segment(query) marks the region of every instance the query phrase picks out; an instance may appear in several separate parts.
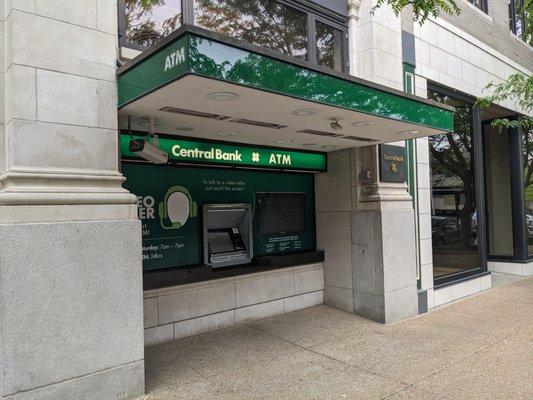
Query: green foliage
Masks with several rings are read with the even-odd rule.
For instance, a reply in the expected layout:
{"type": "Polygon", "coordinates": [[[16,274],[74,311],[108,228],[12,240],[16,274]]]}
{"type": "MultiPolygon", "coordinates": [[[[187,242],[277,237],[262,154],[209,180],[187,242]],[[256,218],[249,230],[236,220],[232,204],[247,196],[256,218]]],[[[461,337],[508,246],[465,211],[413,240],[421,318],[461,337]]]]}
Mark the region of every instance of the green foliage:
{"type": "Polygon", "coordinates": [[[533,173],[533,118],[527,114],[533,113],[533,77],[524,75],[520,73],[516,73],[509,76],[505,81],[498,83],[491,82],[485,88],[485,90],[491,90],[491,94],[477,100],[476,103],[481,109],[486,109],[493,103],[505,100],[512,100],[519,106],[525,115],[521,115],[514,119],[502,118],[496,119],[491,122],[491,126],[497,129],[500,133],[511,129],[522,128],[522,144],[524,172],[524,187],[528,187],[532,183],[533,173]]]}
{"type": "MultiPolygon", "coordinates": [[[[521,109],[524,114],[531,114],[533,111],[533,76],[527,76],[520,73],[516,73],[511,75],[504,81],[498,83],[492,82],[487,85],[484,90],[490,91],[492,93],[479,99],[475,103],[482,109],[487,109],[491,104],[507,100],[514,101],[521,109]]],[[[524,131],[530,131],[533,127],[533,118],[527,115],[523,115],[515,119],[500,118],[493,121],[491,125],[501,131],[510,128],[515,128],[522,127],[524,131]]]]}
{"type": "Polygon", "coordinates": [[[128,40],[145,46],[150,46],[156,43],[163,37],[167,35],[176,29],[181,21],[181,12],[167,14],[164,18],[159,20],[155,18],[153,14],[154,8],[164,5],[166,0],[125,0],[125,16],[127,29],[125,33],[128,40]]]}
{"type": "Polygon", "coordinates": [[[195,18],[196,24],[204,28],[238,38],[259,46],[276,50],[293,57],[304,58],[307,44],[307,19],[305,14],[288,7],[284,4],[273,0],[229,0],[225,1],[213,0],[196,0],[195,18]]]}
{"type": "Polygon", "coordinates": [[[428,90],[428,99],[455,107],[454,120],[454,131],[439,135],[434,135],[429,137],[431,160],[432,184],[441,189],[462,194],[462,208],[458,209],[456,214],[459,219],[460,249],[471,249],[471,217],[476,207],[474,162],[474,147],[472,143],[473,122],[472,106],[471,104],[435,91],[428,90]]]}
{"type": "Polygon", "coordinates": [[[442,12],[449,14],[454,14],[458,15],[461,11],[455,0],[378,0],[376,5],[372,9],[372,14],[378,8],[384,5],[389,5],[397,16],[406,7],[411,6],[413,13],[413,20],[422,25],[430,16],[437,17],[442,12]]]}

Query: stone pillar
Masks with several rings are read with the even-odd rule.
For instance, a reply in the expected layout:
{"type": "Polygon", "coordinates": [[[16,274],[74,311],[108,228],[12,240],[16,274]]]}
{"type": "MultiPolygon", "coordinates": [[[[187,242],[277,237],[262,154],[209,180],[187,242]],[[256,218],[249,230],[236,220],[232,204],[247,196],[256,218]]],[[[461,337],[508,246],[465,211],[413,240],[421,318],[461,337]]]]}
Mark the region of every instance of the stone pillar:
{"type": "Polygon", "coordinates": [[[3,98],[0,118],[0,399],[125,399],[143,395],[144,389],[141,240],[140,224],[136,216],[135,197],[120,186],[124,179],[118,170],[117,104],[115,73],[117,46],[117,27],[116,0],[51,1],[39,0],[1,1],[1,68],[0,89],[3,98]]]}
{"type": "Polygon", "coordinates": [[[359,12],[361,1],[359,0],[348,0],[348,33],[349,37],[348,39],[349,47],[348,51],[349,57],[350,74],[356,76],[360,76],[363,72],[359,61],[358,50],[358,46],[359,38],[357,34],[358,30],[359,12]]]}
{"type": "MultiPolygon", "coordinates": [[[[372,9],[376,4],[378,0],[361,0],[358,15],[358,20],[356,25],[357,39],[349,44],[350,48],[356,53],[359,67],[350,71],[351,73],[365,79],[403,91],[403,76],[401,30],[401,18],[395,14],[389,6],[383,5],[372,13],[372,9]]],[[[350,25],[350,31],[355,30],[350,25]]]]}
{"type": "Polygon", "coordinates": [[[383,323],[390,323],[417,315],[418,311],[414,218],[412,202],[405,184],[379,182],[377,145],[363,148],[346,150],[328,153],[328,172],[316,176],[317,246],[326,251],[325,270],[325,303],[349,312],[359,314],[383,323]]]}

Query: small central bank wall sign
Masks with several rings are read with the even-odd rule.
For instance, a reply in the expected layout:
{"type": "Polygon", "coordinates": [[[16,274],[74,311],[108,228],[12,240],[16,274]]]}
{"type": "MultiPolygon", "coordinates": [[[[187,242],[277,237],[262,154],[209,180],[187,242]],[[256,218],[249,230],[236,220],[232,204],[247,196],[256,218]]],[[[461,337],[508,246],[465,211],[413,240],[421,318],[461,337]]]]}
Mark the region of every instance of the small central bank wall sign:
{"type": "Polygon", "coordinates": [[[380,180],[383,182],[406,182],[406,148],[404,147],[392,145],[379,145],[380,167],[380,180]]]}

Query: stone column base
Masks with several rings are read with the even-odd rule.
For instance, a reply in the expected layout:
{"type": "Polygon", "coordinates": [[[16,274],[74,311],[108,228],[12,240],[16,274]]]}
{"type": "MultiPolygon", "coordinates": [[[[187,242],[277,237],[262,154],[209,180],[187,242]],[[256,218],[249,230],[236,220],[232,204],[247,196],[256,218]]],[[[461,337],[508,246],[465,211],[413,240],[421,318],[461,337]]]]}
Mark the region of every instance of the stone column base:
{"type": "Polygon", "coordinates": [[[405,183],[386,183],[377,181],[378,169],[377,148],[373,146],[360,149],[342,150],[328,154],[328,172],[317,176],[315,181],[317,216],[317,246],[325,252],[325,282],[324,295],[326,304],[385,323],[395,322],[418,314],[415,223],[413,205],[405,183]]]}
{"type": "Polygon", "coordinates": [[[352,230],[352,252],[354,303],[354,312],[383,323],[395,322],[418,314],[418,303],[416,281],[416,263],[414,221],[413,209],[397,209],[395,210],[363,211],[353,212],[351,216],[352,230]]]}
{"type": "Polygon", "coordinates": [[[25,399],[130,399],[144,394],[144,367],[141,244],[141,227],[139,220],[80,221],[79,222],[0,224],[0,320],[1,331],[0,370],[1,376],[0,399],[25,399]]]}

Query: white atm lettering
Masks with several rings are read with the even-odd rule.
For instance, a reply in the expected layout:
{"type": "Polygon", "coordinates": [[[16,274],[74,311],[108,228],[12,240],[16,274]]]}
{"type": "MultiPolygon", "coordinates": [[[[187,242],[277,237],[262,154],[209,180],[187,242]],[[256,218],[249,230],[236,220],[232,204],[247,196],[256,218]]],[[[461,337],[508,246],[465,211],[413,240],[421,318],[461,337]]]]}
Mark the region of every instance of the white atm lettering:
{"type": "Polygon", "coordinates": [[[183,48],[181,48],[171,53],[166,57],[164,71],[167,72],[168,70],[173,68],[185,61],[185,53],[183,48]]]}
{"type": "Polygon", "coordinates": [[[271,154],[270,158],[269,159],[269,164],[287,165],[291,165],[292,164],[290,155],[275,154],[271,154]]]}

